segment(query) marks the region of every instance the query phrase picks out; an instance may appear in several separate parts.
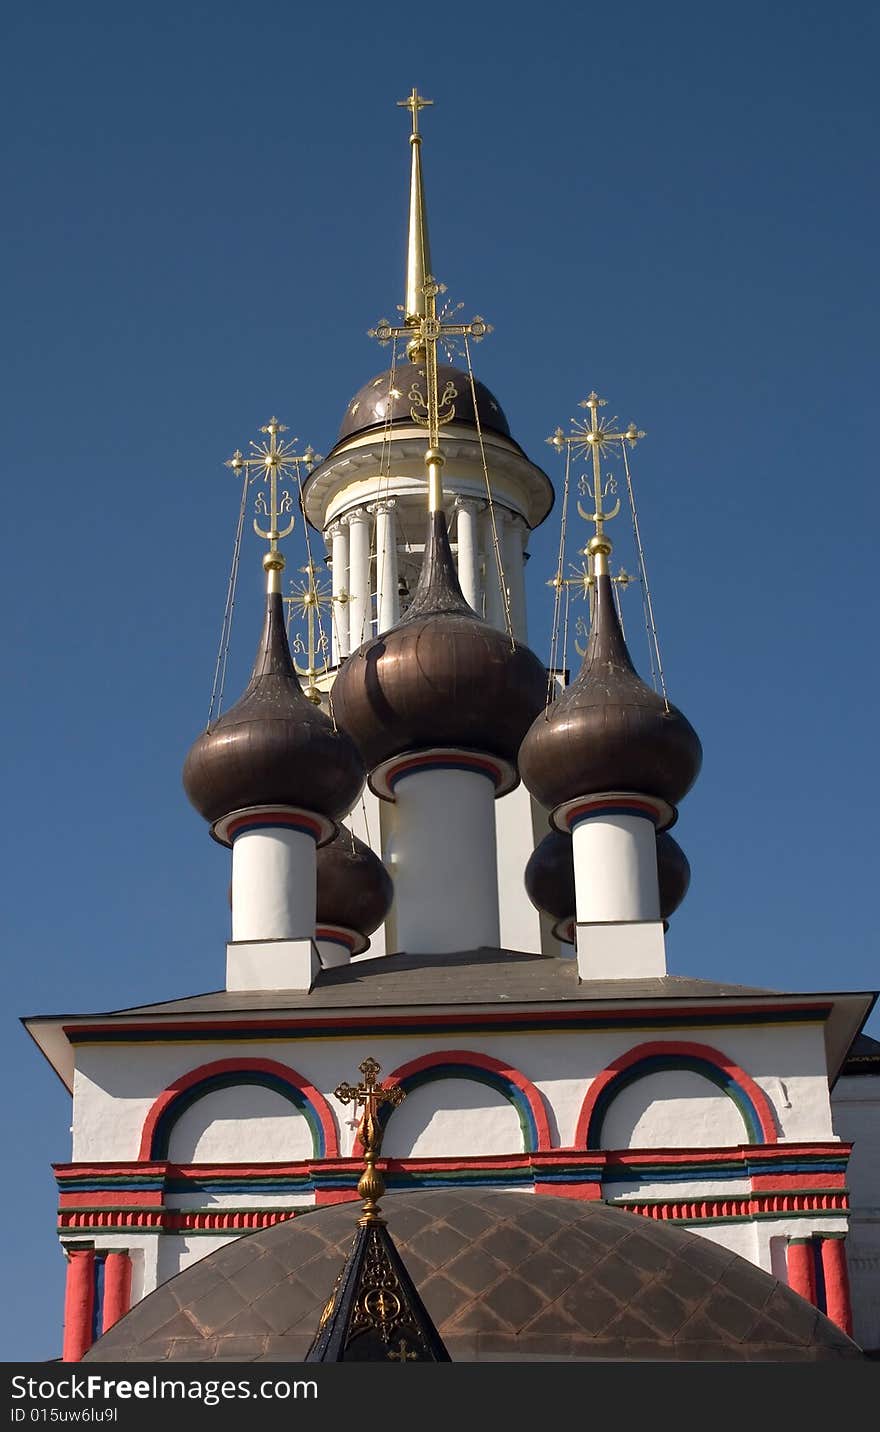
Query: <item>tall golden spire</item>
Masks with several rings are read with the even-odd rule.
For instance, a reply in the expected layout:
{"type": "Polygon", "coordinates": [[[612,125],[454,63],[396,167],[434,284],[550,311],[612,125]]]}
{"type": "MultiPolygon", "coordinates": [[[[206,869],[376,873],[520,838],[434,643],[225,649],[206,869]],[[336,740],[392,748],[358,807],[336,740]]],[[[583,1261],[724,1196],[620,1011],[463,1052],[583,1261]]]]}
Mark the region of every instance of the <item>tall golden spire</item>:
{"type": "Polygon", "coordinates": [[[404,312],[405,326],[394,326],[384,317],[368,334],[384,344],[393,339],[407,339],[407,356],[415,364],[424,363],[426,392],[422,394],[414,383],[409,394],[412,420],[428,430],[428,446],[425,457],[428,476],[429,512],[434,513],[442,509],[442,467],[444,459],[439,447],[439,430],[455,416],[454,399],[459,395],[453,383],[448,383],[441,396],[438,390],[437,343],[446,336],[468,336],[478,342],[492,329],[479,315],[468,324],[447,323],[437,316],[436,299],[446,288],[437,282],[429,270],[430,264],[420,159],[421,137],[418,130],[418,114],[421,108],[433,103],[420,96],[415,86],[409,98],[396,103],[411,110],[413,128],[410,138],[413,150],[406,302],[404,312]]]}
{"type": "Polygon", "coordinates": [[[599,417],[599,408],[607,404],[593,391],[578,405],[590,412],[589,425],[585,422],[574,422],[573,431],[566,435],[560,426],[546,441],[560,451],[566,446],[580,454],[592,453],[593,482],[591,487],[584,477],[581,481],[581,491],[592,500],[594,510],[589,514],[578,501],[578,510],[581,517],[595,524],[595,533],[583,551],[591,562],[591,572],[585,577],[585,585],[589,585],[589,576],[608,575],[608,557],[612,550],[612,545],[604,529],[604,524],[616,516],[620,509],[620,499],[609,511],[604,508],[604,499],[615,491],[614,479],[610,476],[603,482],[601,464],[604,447],[627,443],[632,445],[646,434],[631,423],[625,432],[614,431],[613,423],[599,417]]]}
{"type": "Polygon", "coordinates": [[[434,103],[418,94],[415,86],[408,98],[397,102],[398,106],[410,109],[412,119],[411,146],[411,181],[404,316],[407,323],[416,323],[426,317],[425,283],[432,272],[421,162],[421,137],[418,125],[418,116],[421,109],[434,103]]]}
{"type": "Polygon", "coordinates": [[[253,522],[255,534],[270,543],[263,559],[263,566],[267,574],[267,591],[271,594],[281,591],[280,577],[285,565],[285,559],[278,546],[279,541],[290,534],[295,524],[295,511],[298,503],[289,484],[292,476],[296,477],[301,463],[308,473],[321,458],[309,445],[302,455],[294,453],[295,440],[279,440],[279,435],[288,430],[274,415],[259,431],[268,436],[261,442],[250,441],[251,455],[247,459],[239,449],[224,464],[236,473],[262,470],[262,484],[255,500],[256,515],[253,522]],[[265,530],[259,523],[262,516],[269,524],[265,530]]]}

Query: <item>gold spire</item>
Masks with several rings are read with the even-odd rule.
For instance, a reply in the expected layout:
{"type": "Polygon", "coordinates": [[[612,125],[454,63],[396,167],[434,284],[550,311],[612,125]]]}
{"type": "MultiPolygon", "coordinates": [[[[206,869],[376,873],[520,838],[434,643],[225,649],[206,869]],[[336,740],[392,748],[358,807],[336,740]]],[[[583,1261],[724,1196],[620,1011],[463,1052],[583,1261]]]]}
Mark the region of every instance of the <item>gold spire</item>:
{"type": "MultiPolygon", "coordinates": [[[[586,520],[595,523],[595,534],[587,544],[584,553],[591,562],[592,570],[586,577],[608,575],[608,558],[612,550],[612,545],[604,529],[604,524],[616,516],[620,509],[619,497],[609,511],[604,509],[604,499],[617,491],[614,476],[607,476],[603,484],[601,469],[601,461],[604,448],[608,445],[628,442],[631,446],[646,434],[631,423],[625,432],[614,431],[613,420],[600,419],[598,410],[607,403],[593,391],[578,405],[590,411],[589,423],[573,420],[573,431],[566,435],[560,426],[546,441],[560,451],[566,446],[583,456],[587,451],[592,454],[593,481],[591,487],[585,476],[581,478],[580,491],[591,499],[594,510],[589,514],[578,501],[578,513],[586,520]]],[[[562,583],[560,572],[553,585],[562,583]]]]}
{"type": "Polygon", "coordinates": [[[239,449],[224,465],[238,473],[245,471],[250,479],[250,470],[262,470],[262,485],[255,500],[254,532],[270,544],[263,558],[263,567],[267,574],[267,592],[280,592],[280,575],[285,566],[285,559],[278,547],[279,541],[290,534],[295,524],[295,515],[291,515],[285,525],[280,525],[295,509],[294,495],[289,484],[292,475],[297,476],[301,463],[308,473],[321,458],[309,445],[301,456],[293,452],[296,439],[279,441],[279,435],[289,429],[274,416],[259,430],[268,437],[260,443],[250,440],[252,455],[246,458],[239,449]],[[268,520],[268,529],[261,528],[259,521],[261,517],[268,520]]]}
{"type": "Polygon", "coordinates": [[[344,1104],[353,1103],[364,1110],[358,1129],[358,1135],[364,1151],[365,1168],[356,1188],[364,1202],[362,1215],[359,1222],[362,1226],[383,1221],[378,1202],[386,1190],[383,1175],[375,1166],[381,1147],[383,1129],[378,1116],[380,1107],[385,1102],[396,1108],[406,1096],[401,1086],[382,1087],[375,1082],[381,1067],[373,1058],[368,1057],[358,1066],[364,1080],[355,1086],[342,1082],[333,1093],[344,1104]]]}
{"type": "Polygon", "coordinates": [[[432,272],[421,162],[421,137],[418,126],[418,116],[421,109],[434,104],[420,95],[414,86],[409,98],[397,102],[399,107],[406,107],[411,111],[412,131],[410,136],[411,152],[411,181],[404,316],[407,323],[417,323],[426,316],[424,284],[432,272]]]}
{"type": "Polygon", "coordinates": [[[442,467],[444,459],[439,446],[441,426],[451,422],[455,414],[454,399],[459,395],[453,383],[448,383],[441,397],[438,391],[437,344],[442,338],[455,335],[469,337],[479,342],[492,328],[478,314],[467,324],[447,323],[437,316],[436,295],[446,292],[445,285],[437,283],[431,272],[420,161],[421,136],[418,130],[419,109],[433,103],[420,97],[415,86],[409,98],[396,103],[411,110],[413,128],[410,138],[413,150],[406,302],[404,309],[405,325],[396,327],[384,318],[368,334],[384,344],[393,339],[407,339],[407,355],[414,364],[424,363],[426,390],[424,396],[414,383],[409,393],[412,420],[428,430],[428,447],[425,458],[428,475],[429,513],[438,512],[442,506],[442,467]]]}

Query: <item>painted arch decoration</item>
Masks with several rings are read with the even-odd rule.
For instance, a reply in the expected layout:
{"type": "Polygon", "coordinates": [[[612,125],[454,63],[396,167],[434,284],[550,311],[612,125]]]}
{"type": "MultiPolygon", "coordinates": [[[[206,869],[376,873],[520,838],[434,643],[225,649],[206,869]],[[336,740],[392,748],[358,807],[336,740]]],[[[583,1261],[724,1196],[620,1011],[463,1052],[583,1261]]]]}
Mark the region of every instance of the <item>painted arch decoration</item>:
{"type": "Polygon", "coordinates": [[[575,1137],[575,1147],[600,1150],[604,1119],[614,1099],[627,1087],[647,1075],[659,1072],[684,1070],[700,1075],[712,1083],[733,1101],[743,1121],[749,1144],[773,1144],[777,1142],[776,1122],[769,1099],[752,1078],[722,1052],[706,1045],[686,1042],[660,1041],[641,1044],[616,1059],[593,1080],[580,1112],[575,1137]]]}
{"type": "MultiPolygon", "coordinates": [[[[552,1146],[546,1108],[540,1091],[518,1070],[490,1056],[470,1051],[437,1051],[405,1063],[392,1072],[384,1082],[385,1086],[399,1085],[407,1093],[426,1084],[446,1078],[473,1080],[498,1092],[514,1107],[519,1120],[523,1142],[523,1152],[530,1153],[549,1150],[552,1146]]],[[[384,1127],[394,1112],[387,1104],[381,1107],[379,1116],[384,1127]]],[[[353,1150],[356,1158],[363,1150],[358,1139],[353,1150]]]]}
{"type": "Polygon", "coordinates": [[[170,1137],[175,1124],[182,1114],[201,1098],[219,1089],[243,1085],[258,1085],[278,1093],[301,1112],[310,1127],[314,1158],[338,1157],[338,1138],[332,1112],[324,1095],[293,1069],[276,1061],[264,1059],[227,1059],[205,1064],[179,1077],[160,1094],[149,1111],[143,1127],[138,1158],[147,1161],[159,1161],[167,1158],[170,1137]]]}

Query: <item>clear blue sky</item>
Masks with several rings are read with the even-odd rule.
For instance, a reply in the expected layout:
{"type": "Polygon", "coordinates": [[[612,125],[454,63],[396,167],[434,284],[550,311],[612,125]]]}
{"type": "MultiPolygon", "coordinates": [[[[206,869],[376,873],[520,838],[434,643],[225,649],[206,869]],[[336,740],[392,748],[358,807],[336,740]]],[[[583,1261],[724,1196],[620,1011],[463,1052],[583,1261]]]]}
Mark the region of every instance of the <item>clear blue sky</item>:
{"type": "MultiPolygon", "coordinates": [[[[702,734],[706,764],[676,829],[693,867],[692,889],[669,934],[673,971],[790,990],[875,988],[877,960],[877,210],[876,7],[867,3],[479,5],[420,9],[278,3],[57,4],[8,9],[4,26],[2,437],[5,469],[3,778],[4,822],[3,1252],[0,1357],[43,1359],[59,1352],[63,1276],[50,1162],[69,1158],[69,1098],[15,1021],[23,1013],[105,1009],[216,988],[223,980],[228,866],[180,789],[180,763],[206,716],[238,499],[222,460],[274,412],[326,453],[351,393],[386,361],[365,331],[401,299],[407,168],[406,118],[393,104],[415,84],[437,103],[423,120],[434,265],[455,296],[496,325],[476,354],[479,374],[501,398],[517,438],[535,460],[553,459],[542,440],[593,386],[650,434],[635,456],[642,521],[670,693],[702,734]]],[[[557,513],[533,539],[529,574],[533,645],[546,658],[557,513]]],[[[240,690],[260,624],[258,552],[245,550],[229,693],[240,690]]],[[[629,593],[628,630],[638,627],[638,594],[629,593]]]]}

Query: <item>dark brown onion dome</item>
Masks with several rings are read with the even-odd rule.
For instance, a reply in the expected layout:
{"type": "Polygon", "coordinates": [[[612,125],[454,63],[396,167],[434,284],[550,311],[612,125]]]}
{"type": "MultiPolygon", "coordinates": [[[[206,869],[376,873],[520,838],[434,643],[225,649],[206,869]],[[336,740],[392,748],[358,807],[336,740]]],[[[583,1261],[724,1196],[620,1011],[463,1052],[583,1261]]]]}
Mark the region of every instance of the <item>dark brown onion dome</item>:
{"type": "Polygon", "coordinates": [[[346,828],[342,828],[335,839],[317,851],[317,893],[316,924],[340,926],[368,938],[382,923],[390,908],[393,897],[393,883],[385,866],[372,849],[346,828]]]}
{"type": "Polygon", "coordinates": [[[675,807],[694,783],[703,760],[699,738],[686,717],[640,679],[631,661],[616,613],[610,576],[602,574],[596,581],[594,618],[585,657],[578,677],[548,709],[537,717],[522,744],[519,761],[522,779],[535,798],[549,810],[577,797],[605,792],[630,792],[660,798],[675,807]]]}
{"type": "Polygon", "coordinates": [[[526,866],[524,876],[525,889],[533,905],[556,922],[567,922],[574,918],[576,906],[572,842],[572,835],[553,829],[536,846],[526,866]]]}
{"type": "MultiPolygon", "coordinates": [[[[347,408],[337,438],[338,443],[370,428],[403,423],[412,426],[411,412],[413,401],[408,394],[415,388],[425,400],[426,387],[424,366],[414,366],[407,361],[374,377],[356,393],[347,408]]],[[[441,396],[449,383],[456,389],[454,422],[475,426],[478,415],[481,429],[494,431],[510,439],[510,427],[498,401],[485,385],[475,379],[476,416],[469,374],[451,365],[441,364],[437,366],[438,390],[441,396]]]]}
{"type": "Polygon", "coordinates": [[[657,833],[657,850],[660,909],[661,918],[666,921],[682,903],[689,888],[691,873],[689,862],[681,847],[668,831],[662,831],[657,833]]]}
{"type": "Polygon", "coordinates": [[[363,765],[352,740],[343,730],[335,730],[330,719],[304,696],[292,663],[284,623],[281,594],[272,592],[267,598],[265,623],[251,679],[242,697],[197,738],[186,757],[182,783],[191,802],[205,819],[213,824],[234,811],[262,805],[287,805],[304,808],[335,820],[349,812],[364,783],[363,765]]]}
{"type": "Polygon", "coordinates": [[[425,553],[419,582],[408,610],[395,627],[367,641],[345,660],[333,688],[333,707],[338,722],[355,739],[369,771],[402,752],[439,747],[460,747],[514,762],[523,736],[546,700],[547,671],[531,650],[479,619],[462,594],[452,559],[444,513],[430,514],[425,553]]]}

